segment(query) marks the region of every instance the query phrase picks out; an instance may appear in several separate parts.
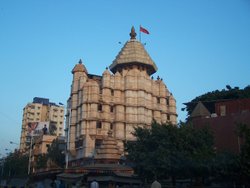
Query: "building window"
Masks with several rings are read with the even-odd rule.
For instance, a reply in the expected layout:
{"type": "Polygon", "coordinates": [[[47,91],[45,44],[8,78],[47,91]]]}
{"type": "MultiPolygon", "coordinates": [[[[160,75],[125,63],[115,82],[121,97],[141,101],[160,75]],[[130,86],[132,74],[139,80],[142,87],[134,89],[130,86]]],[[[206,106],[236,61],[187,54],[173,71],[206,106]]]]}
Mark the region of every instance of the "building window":
{"type": "Polygon", "coordinates": [[[113,113],[113,109],[114,110],[112,105],[111,107],[110,105],[110,112],[113,113]]]}
{"type": "Polygon", "coordinates": [[[114,91],[115,90],[111,89],[111,96],[114,96],[114,91]]]}
{"type": "Polygon", "coordinates": [[[80,138],[79,140],[76,140],[75,143],[75,148],[79,148],[83,146],[83,142],[80,138]]]}
{"type": "Polygon", "coordinates": [[[98,110],[99,112],[102,111],[102,105],[100,104],[98,104],[98,110]]]}
{"type": "Polygon", "coordinates": [[[113,123],[110,123],[110,130],[113,130],[114,126],[113,123]]]}
{"type": "Polygon", "coordinates": [[[169,105],[169,98],[166,98],[166,105],[169,105]]]}
{"type": "Polygon", "coordinates": [[[167,120],[170,121],[170,116],[171,115],[167,114],[167,120]]]}
{"type": "Polygon", "coordinates": [[[95,148],[100,148],[101,144],[102,144],[102,140],[100,139],[96,139],[95,142],[95,148]]]}
{"type": "Polygon", "coordinates": [[[127,130],[125,122],[123,126],[124,126],[124,137],[126,140],[126,134],[127,130]]]}
{"type": "Polygon", "coordinates": [[[227,106],[223,105],[221,106],[220,107],[220,115],[222,116],[226,116],[226,107],[227,106]]]}
{"type": "Polygon", "coordinates": [[[157,103],[160,104],[160,99],[161,98],[157,97],[157,103]]]}
{"type": "Polygon", "coordinates": [[[78,131],[79,135],[81,135],[82,128],[82,124],[80,122],[79,126],[79,130],[78,131]]]}
{"type": "Polygon", "coordinates": [[[102,123],[99,121],[97,121],[96,126],[97,129],[101,129],[102,127],[102,123]]]}

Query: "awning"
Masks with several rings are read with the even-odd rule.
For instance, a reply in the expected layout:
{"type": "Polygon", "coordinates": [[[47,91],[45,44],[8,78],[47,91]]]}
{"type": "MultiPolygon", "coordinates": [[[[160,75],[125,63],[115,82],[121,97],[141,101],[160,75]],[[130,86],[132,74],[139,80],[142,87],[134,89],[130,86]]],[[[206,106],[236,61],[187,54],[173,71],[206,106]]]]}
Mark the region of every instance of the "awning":
{"type": "Polygon", "coordinates": [[[57,177],[59,180],[70,182],[73,182],[81,180],[84,176],[86,174],[80,174],[66,173],[60,173],[62,174],[58,174],[57,177]]]}

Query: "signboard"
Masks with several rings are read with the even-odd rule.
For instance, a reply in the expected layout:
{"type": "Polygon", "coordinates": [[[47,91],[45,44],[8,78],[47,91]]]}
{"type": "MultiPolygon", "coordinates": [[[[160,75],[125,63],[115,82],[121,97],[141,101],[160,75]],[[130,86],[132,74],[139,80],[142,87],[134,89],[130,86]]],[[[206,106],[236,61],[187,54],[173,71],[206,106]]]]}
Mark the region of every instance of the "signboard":
{"type": "Polygon", "coordinates": [[[48,122],[29,122],[28,125],[28,129],[29,135],[34,136],[42,135],[43,134],[51,134],[49,133],[50,123],[48,122]]]}

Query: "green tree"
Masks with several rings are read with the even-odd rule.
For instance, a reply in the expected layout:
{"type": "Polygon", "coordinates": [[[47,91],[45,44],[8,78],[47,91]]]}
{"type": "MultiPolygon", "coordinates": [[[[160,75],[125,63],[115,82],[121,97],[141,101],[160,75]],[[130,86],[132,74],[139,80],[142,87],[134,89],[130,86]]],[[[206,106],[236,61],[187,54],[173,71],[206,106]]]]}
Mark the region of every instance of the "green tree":
{"type": "Polygon", "coordinates": [[[184,160],[186,161],[185,166],[183,166],[182,172],[186,172],[186,177],[195,178],[205,177],[209,176],[209,175],[211,171],[212,159],[214,155],[213,143],[213,137],[211,132],[208,128],[204,127],[203,129],[197,129],[193,128],[193,126],[189,124],[189,125],[182,124],[178,130],[179,131],[179,135],[178,139],[180,140],[179,145],[181,153],[181,155],[185,154],[185,158],[184,160]]]}
{"type": "Polygon", "coordinates": [[[216,110],[215,109],[214,105],[215,101],[225,99],[235,99],[250,98],[250,85],[249,85],[243,89],[239,89],[239,87],[235,87],[233,88],[227,84],[226,89],[222,89],[221,91],[217,90],[205,93],[205,94],[198,96],[190,101],[190,102],[185,103],[186,107],[181,109],[184,110],[182,111],[186,110],[188,114],[189,117],[199,101],[203,102],[203,103],[210,112],[212,113],[216,110]]]}
{"type": "Polygon", "coordinates": [[[46,168],[47,166],[47,162],[48,158],[46,154],[40,154],[37,156],[36,167],[34,168],[39,169],[46,168]]]}
{"type": "Polygon", "coordinates": [[[137,141],[126,143],[126,150],[128,153],[128,158],[136,164],[135,171],[141,176],[145,178],[150,179],[155,176],[166,179],[167,177],[171,177],[173,184],[175,184],[175,179],[181,177],[193,177],[208,176],[211,167],[209,165],[214,154],[213,147],[213,138],[211,133],[206,129],[195,129],[190,125],[183,124],[179,127],[168,124],[161,125],[153,122],[151,129],[147,129],[139,127],[135,129],[134,135],[137,141]]]}
{"type": "Polygon", "coordinates": [[[8,177],[20,177],[25,176],[27,175],[28,161],[28,155],[22,155],[20,152],[16,151],[14,153],[10,153],[5,159],[3,165],[3,175],[5,178],[8,177]]]}
{"type": "Polygon", "coordinates": [[[240,175],[240,160],[238,155],[230,152],[221,152],[217,154],[216,155],[213,162],[213,175],[216,179],[215,178],[216,181],[221,183],[228,184],[228,186],[232,185],[239,181],[240,175]]]}
{"type": "Polygon", "coordinates": [[[239,137],[243,140],[243,144],[241,148],[240,156],[241,174],[242,181],[250,183],[250,148],[250,128],[245,124],[238,124],[238,133],[239,137]]]}
{"type": "Polygon", "coordinates": [[[65,155],[63,151],[64,151],[64,144],[61,140],[57,139],[55,139],[50,146],[48,146],[47,156],[48,160],[52,161],[55,164],[59,167],[63,167],[65,163],[65,155]]]}

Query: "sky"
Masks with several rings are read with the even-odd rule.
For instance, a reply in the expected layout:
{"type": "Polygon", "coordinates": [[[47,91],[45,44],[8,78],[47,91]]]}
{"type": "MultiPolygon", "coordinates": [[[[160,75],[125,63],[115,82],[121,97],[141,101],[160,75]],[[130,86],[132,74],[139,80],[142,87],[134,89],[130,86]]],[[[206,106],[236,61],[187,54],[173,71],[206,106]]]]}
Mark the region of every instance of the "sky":
{"type": "Polygon", "coordinates": [[[17,148],[20,140],[23,108],[36,97],[49,98],[51,102],[66,104],[66,100],[69,96],[72,79],[71,71],[81,58],[89,73],[100,75],[104,72],[105,68],[109,66],[129,38],[130,28],[134,26],[138,37],[140,24],[148,30],[151,34],[141,34],[141,42],[145,44],[145,48],[158,67],[158,71],[153,76],[160,76],[174,96],[177,102],[178,121],[186,119],[186,112],[182,112],[183,104],[209,91],[224,89],[226,85],[243,88],[250,84],[250,0],[149,0],[145,1],[135,0],[110,0],[106,1],[98,0],[35,0],[0,0],[0,82],[1,86],[0,99],[0,157],[17,148]],[[10,141],[17,143],[10,145],[10,141]]]}

